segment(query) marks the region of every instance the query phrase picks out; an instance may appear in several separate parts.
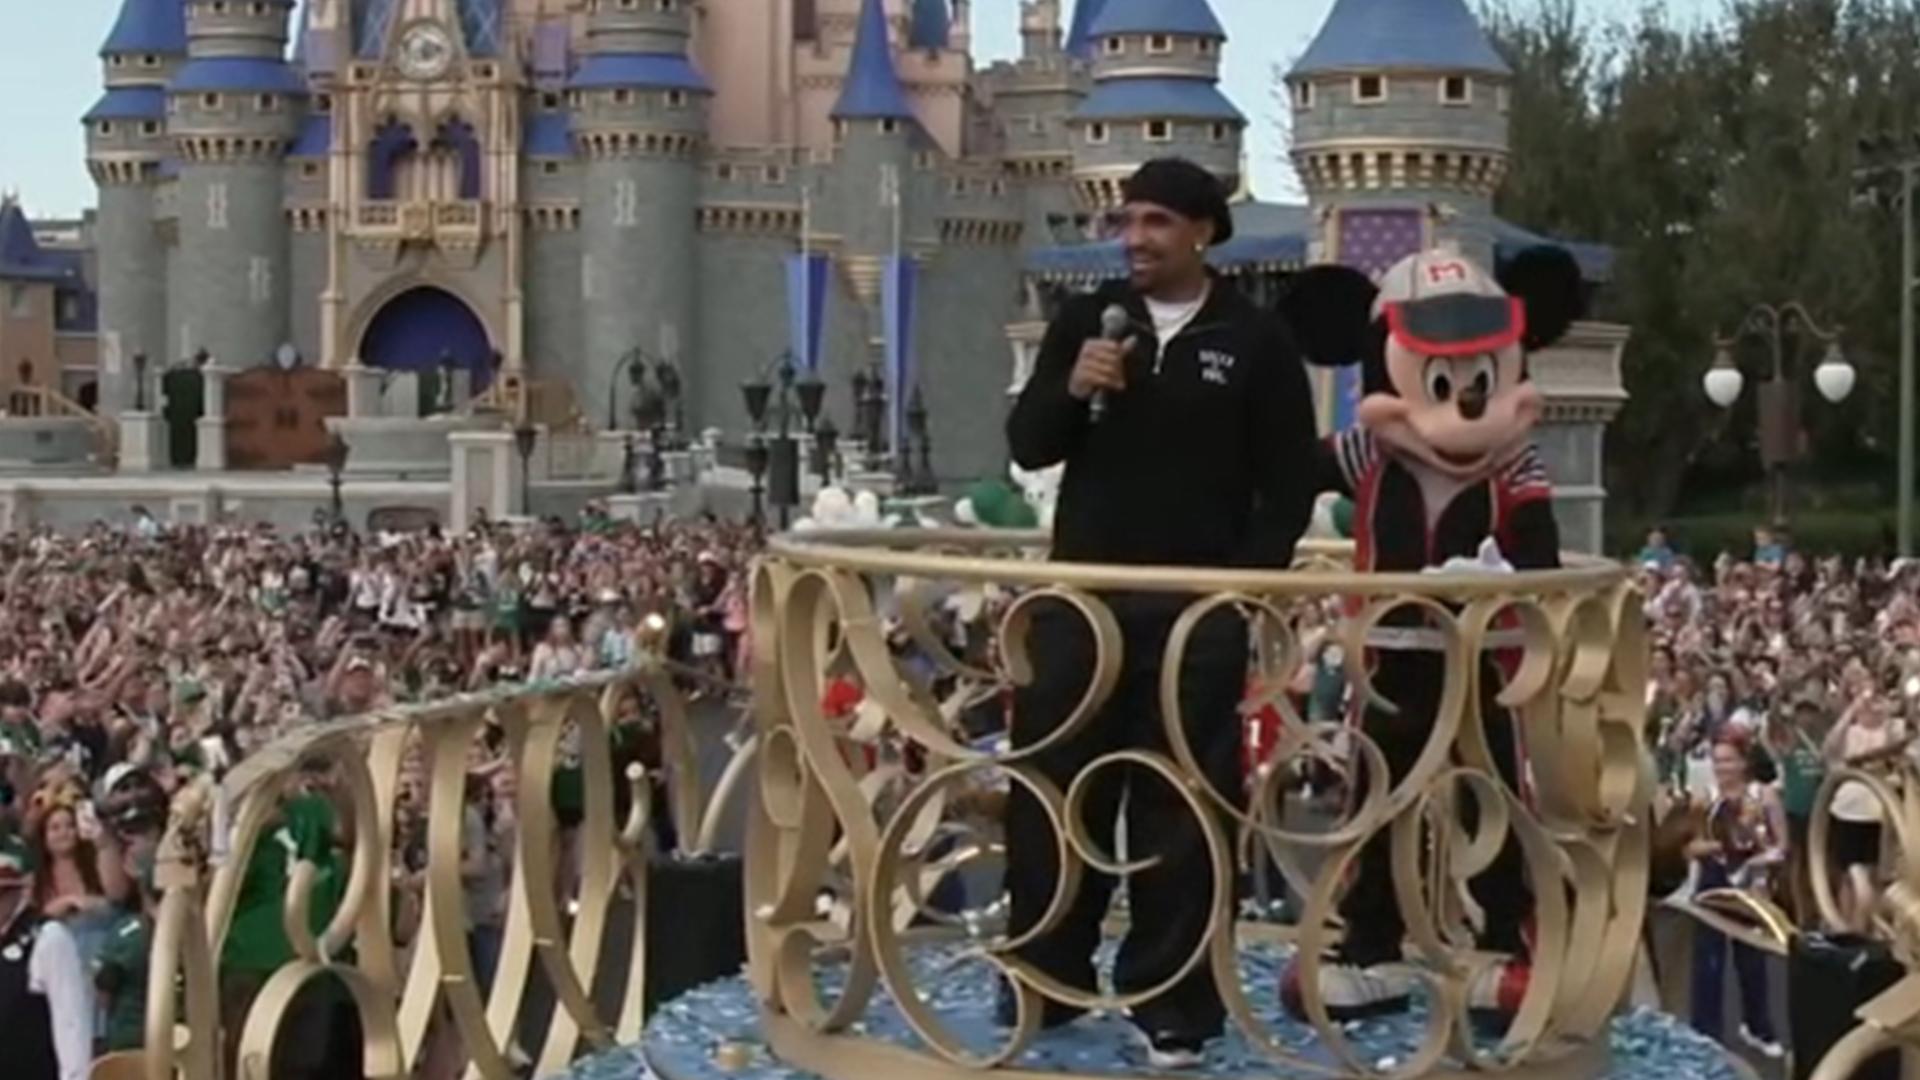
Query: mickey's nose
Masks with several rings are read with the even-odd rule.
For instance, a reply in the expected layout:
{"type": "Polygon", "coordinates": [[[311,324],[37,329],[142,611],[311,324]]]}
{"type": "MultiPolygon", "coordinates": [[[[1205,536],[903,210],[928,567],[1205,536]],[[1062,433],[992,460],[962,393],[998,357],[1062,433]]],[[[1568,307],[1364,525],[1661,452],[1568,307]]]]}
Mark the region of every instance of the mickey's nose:
{"type": "Polygon", "coordinates": [[[1475,386],[1470,386],[1460,391],[1456,398],[1458,409],[1463,418],[1470,421],[1477,420],[1484,414],[1487,404],[1487,396],[1485,391],[1475,386]]]}

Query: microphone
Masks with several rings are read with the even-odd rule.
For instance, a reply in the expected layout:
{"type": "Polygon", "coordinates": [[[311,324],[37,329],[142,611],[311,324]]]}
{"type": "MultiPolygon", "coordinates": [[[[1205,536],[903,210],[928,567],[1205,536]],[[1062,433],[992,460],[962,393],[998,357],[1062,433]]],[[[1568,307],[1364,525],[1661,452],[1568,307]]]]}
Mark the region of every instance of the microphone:
{"type": "MultiPolygon", "coordinates": [[[[1118,304],[1110,304],[1101,314],[1101,337],[1105,340],[1117,343],[1125,339],[1131,318],[1124,307],[1118,304]]],[[[1094,423],[1100,422],[1108,409],[1108,392],[1104,387],[1095,392],[1090,402],[1090,420],[1094,423]]]]}

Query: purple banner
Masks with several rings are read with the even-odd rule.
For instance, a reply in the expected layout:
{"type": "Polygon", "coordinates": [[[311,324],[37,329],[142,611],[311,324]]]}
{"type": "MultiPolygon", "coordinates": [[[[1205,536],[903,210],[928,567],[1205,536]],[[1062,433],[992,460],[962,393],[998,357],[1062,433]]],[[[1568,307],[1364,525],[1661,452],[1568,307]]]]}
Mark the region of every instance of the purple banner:
{"type": "MultiPolygon", "coordinates": [[[[1341,211],[1339,219],[1339,263],[1376,277],[1403,259],[1419,252],[1424,245],[1424,212],[1418,208],[1405,209],[1353,209],[1341,211]]],[[[1336,369],[1333,388],[1333,428],[1337,431],[1352,426],[1361,394],[1362,378],[1357,364],[1336,369]]]]}
{"type": "Polygon", "coordinates": [[[883,311],[889,397],[889,443],[896,455],[901,453],[905,413],[916,375],[912,361],[913,322],[916,286],[916,267],[912,257],[897,254],[888,257],[883,276],[883,311]]]}
{"type": "Polygon", "coordinates": [[[819,369],[825,296],[829,279],[829,261],[826,255],[803,254],[790,256],[787,265],[789,312],[789,346],[797,366],[804,373],[817,373],[819,369]]]}

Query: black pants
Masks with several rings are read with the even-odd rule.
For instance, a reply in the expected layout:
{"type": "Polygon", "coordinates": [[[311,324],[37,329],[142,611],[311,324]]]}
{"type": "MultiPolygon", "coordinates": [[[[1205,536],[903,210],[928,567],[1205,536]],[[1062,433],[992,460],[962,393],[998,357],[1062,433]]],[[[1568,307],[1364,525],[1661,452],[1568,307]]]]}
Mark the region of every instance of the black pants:
{"type": "MultiPolygon", "coordinates": [[[[1441,696],[1445,657],[1440,652],[1380,650],[1373,676],[1374,689],[1401,710],[1394,715],[1370,706],[1363,716],[1363,732],[1379,745],[1394,785],[1409,773],[1428,741],[1441,696]]],[[[1347,928],[1340,955],[1350,963],[1365,965],[1400,961],[1405,928],[1393,887],[1390,827],[1383,827],[1367,842],[1340,906],[1347,928]]],[[[1501,850],[1487,869],[1469,883],[1474,900],[1484,911],[1485,925],[1478,942],[1484,950],[1525,955],[1523,929],[1531,904],[1520,847],[1510,832],[1501,850]]],[[[1514,729],[1510,713],[1492,701],[1505,680],[1491,659],[1483,659],[1480,680],[1484,705],[1478,721],[1484,725],[1487,745],[1502,777],[1518,791],[1514,729]]],[[[1463,797],[1463,816],[1471,828],[1478,809],[1470,797],[1463,797]]],[[[1365,796],[1366,779],[1362,776],[1353,795],[1356,801],[1365,796]]]]}
{"type": "MultiPolygon", "coordinates": [[[[1129,878],[1132,927],[1116,958],[1115,987],[1122,994],[1162,983],[1199,947],[1216,899],[1206,886],[1212,872],[1200,825],[1180,796],[1157,777],[1138,768],[1113,766],[1099,772],[1083,816],[1085,831],[1109,857],[1124,794],[1129,861],[1157,858],[1157,864],[1129,878]]],[[[1163,647],[1184,598],[1108,597],[1121,624],[1124,640],[1121,677],[1105,707],[1073,737],[1030,762],[1065,794],[1074,777],[1097,757],[1125,748],[1169,752],[1158,704],[1163,647]]],[[[1189,743],[1212,784],[1227,797],[1240,797],[1238,705],[1243,696],[1248,657],[1245,624],[1231,610],[1210,615],[1195,634],[1182,667],[1181,693],[1189,743]]],[[[1075,613],[1061,605],[1037,612],[1028,644],[1035,666],[1035,681],[1016,695],[1011,734],[1015,747],[1031,745],[1065,721],[1091,681],[1094,653],[1093,636],[1075,613]]],[[[1011,898],[1011,927],[1016,934],[1035,924],[1049,905],[1058,871],[1054,833],[1038,802],[1015,784],[1007,812],[1007,880],[1011,898]]],[[[1096,986],[1092,960],[1115,881],[1088,869],[1068,911],[1054,930],[1023,949],[1022,957],[1062,982],[1091,992],[1096,986]]],[[[1135,1022],[1146,1031],[1208,1037],[1220,1032],[1225,1015],[1204,956],[1196,969],[1169,991],[1133,1011],[1135,1022]]],[[[1222,827],[1231,861],[1233,831],[1208,802],[1222,827]]]]}

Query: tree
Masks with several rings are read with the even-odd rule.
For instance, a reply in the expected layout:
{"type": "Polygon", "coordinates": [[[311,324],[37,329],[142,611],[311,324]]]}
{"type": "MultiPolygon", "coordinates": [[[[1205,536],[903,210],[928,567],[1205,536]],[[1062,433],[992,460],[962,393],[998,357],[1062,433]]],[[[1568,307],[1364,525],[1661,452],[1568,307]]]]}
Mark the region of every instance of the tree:
{"type": "MultiPolygon", "coordinates": [[[[1853,400],[1838,410],[1810,400],[1805,413],[1821,463],[1858,465],[1890,479],[1893,440],[1898,238],[1883,212],[1857,207],[1853,194],[1858,139],[1881,128],[1911,130],[1920,86],[1920,17],[1911,5],[1883,0],[1735,0],[1718,23],[1685,29],[1668,25],[1654,6],[1630,22],[1582,24],[1568,0],[1548,0],[1522,12],[1507,7],[1488,14],[1489,33],[1514,70],[1511,172],[1498,204],[1502,216],[1546,234],[1610,244],[1616,251],[1615,279],[1602,295],[1600,315],[1633,327],[1624,369],[1632,399],[1609,435],[1608,483],[1614,504],[1634,516],[1666,515],[1685,491],[1754,477],[1752,393],[1726,417],[1705,401],[1698,382],[1712,356],[1715,330],[1728,331],[1754,303],[1800,299],[1824,321],[1846,326],[1846,349],[1862,376],[1853,400]]],[[[1745,353],[1751,375],[1765,374],[1765,348],[1745,353]]],[[[1787,374],[1810,387],[1809,355],[1787,374]]]]}

